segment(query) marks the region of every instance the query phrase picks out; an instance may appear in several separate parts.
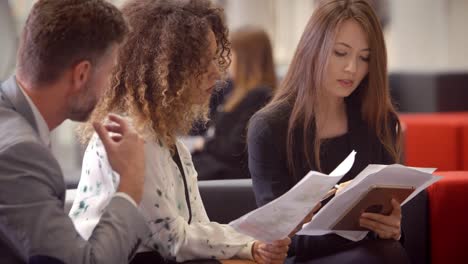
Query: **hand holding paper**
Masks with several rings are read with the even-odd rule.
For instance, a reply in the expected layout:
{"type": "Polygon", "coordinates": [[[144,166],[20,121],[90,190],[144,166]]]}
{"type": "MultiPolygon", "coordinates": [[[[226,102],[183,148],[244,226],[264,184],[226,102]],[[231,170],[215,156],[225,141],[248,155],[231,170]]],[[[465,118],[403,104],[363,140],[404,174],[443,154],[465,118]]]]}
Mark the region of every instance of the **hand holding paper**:
{"type": "Polygon", "coordinates": [[[322,197],[349,171],[353,165],[356,152],[353,151],[330,175],[328,175],[313,171],[309,172],[303,179],[287,192],[278,198],[262,207],[255,210],[230,223],[233,228],[240,232],[255,238],[256,239],[270,243],[287,237],[305,218],[319,202],[322,197]]]}
{"type": "MultiPolygon", "coordinates": [[[[299,230],[302,223],[308,222],[307,215],[318,209],[317,205],[335,185],[353,167],[356,152],[354,151],[329,175],[314,171],[309,172],[304,178],[286,193],[262,207],[255,210],[230,223],[233,228],[240,232],[259,240],[271,243],[296,233],[300,235],[322,235],[330,233],[335,233],[350,240],[357,241],[365,237],[368,231],[352,231],[348,228],[339,229],[337,223],[350,211],[356,207],[362,196],[374,186],[394,186],[401,189],[410,188],[410,192],[405,195],[399,203],[393,203],[393,210],[388,212],[388,216],[383,215],[369,214],[364,215],[363,226],[375,232],[382,238],[399,238],[400,234],[401,205],[406,203],[423,190],[440,178],[431,174],[436,169],[406,167],[398,164],[390,165],[370,165],[351,181],[342,184],[333,198],[313,216],[311,221],[305,225],[299,230]]],[[[355,220],[359,227],[359,220],[362,213],[359,210],[355,220]]]]}
{"type": "Polygon", "coordinates": [[[396,200],[392,198],[391,202],[393,209],[389,216],[375,213],[363,213],[360,219],[360,226],[368,229],[376,233],[380,238],[385,239],[392,239],[399,240],[401,236],[401,220],[402,216],[400,203],[396,200]]]}
{"type": "MultiPolygon", "coordinates": [[[[301,222],[289,235],[289,237],[293,237],[299,230],[301,230],[303,225],[310,222],[312,219],[314,214],[320,209],[321,205],[321,203],[318,203],[312,210],[301,222]]],[[[330,193],[334,193],[334,190],[332,190],[328,192],[330,193]]]]}
{"type": "MultiPolygon", "coordinates": [[[[360,197],[374,185],[401,186],[413,187],[414,191],[400,204],[403,205],[423,190],[441,178],[430,174],[436,169],[412,168],[397,164],[393,165],[370,165],[365,169],[347,186],[340,192],[325,206],[316,214],[310,223],[306,225],[297,233],[301,235],[322,235],[330,233],[335,233],[350,240],[357,241],[365,237],[368,231],[335,230],[334,226],[338,223],[341,218],[356,205],[360,197]]],[[[382,236],[387,237],[387,235],[382,236]]]]}

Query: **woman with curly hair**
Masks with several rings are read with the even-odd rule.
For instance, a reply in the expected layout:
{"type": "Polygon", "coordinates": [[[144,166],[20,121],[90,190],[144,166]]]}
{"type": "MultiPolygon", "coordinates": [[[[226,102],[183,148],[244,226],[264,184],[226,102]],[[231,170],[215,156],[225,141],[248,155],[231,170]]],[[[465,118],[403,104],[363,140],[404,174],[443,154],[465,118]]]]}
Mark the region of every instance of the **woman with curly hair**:
{"type": "MultiPolygon", "coordinates": [[[[128,2],[122,10],[132,29],[125,43],[119,51],[118,66],[114,73],[112,87],[100,102],[87,125],[82,130],[83,138],[89,141],[83,162],[82,174],[77,193],[70,215],[78,231],[87,240],[106,205],[115,193],[119,178],[108,161],[105,148],[96,135],[91,135],[92,122],[104,122],[107,114],[111,112],[127,116],[145,139],[146,172],[143,198],[139,208],[145,217],[149,228],[147,241],[143,241],[133,262],[184,261],[198,259],[245,259],[259,262],[280,263],[284,261],[290,241],[289,237],[269,245],[237,232],[229,226],[209,221],[198,190],[197,177],[189,151],[176,137],[187,132],[195,119],[206,116],[207,104],[220,74],[228,67],[230,54],[227,29],[224,23],[222,10],[212,6],[208,0],[141,0],[128,2]]],[[[115,124],[106,123],[106,132],[118,132],[120,127],[115,124]]]]}

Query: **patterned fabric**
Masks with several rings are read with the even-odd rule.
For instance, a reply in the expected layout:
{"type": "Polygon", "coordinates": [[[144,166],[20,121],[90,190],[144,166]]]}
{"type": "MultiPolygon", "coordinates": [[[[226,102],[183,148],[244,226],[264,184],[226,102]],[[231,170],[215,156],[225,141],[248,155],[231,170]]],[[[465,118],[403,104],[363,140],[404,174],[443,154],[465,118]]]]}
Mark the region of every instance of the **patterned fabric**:
{"type": "MultiPolygon", "coordinates": [[[[192,212],[192,223],[188,224],[189,214],[186,201],[183,177],[177,165],[173,160],[169,149],[159,142],[154,142],[147,141],[145,146],[146,168],[145,182],[143,198],[139,208],[147,221],[151,231],[148,235],[148,239],[138,252],[156,250],[165,258],[178,261],[183,261],[195,259],[226,259],[234,257],[252,259],[251,250],[253,239],[237,232],[229,226],[210,222],[203,205],[197,185],[197,173],[194,168],[190,153],[180,140],[176,144],[187,180],[190,201],[192,212]]],[[[70,215],[78,231],[84,238],[88,240],[104,209],[116,191],[119,181],[119,175],[113,171],[109,163],[103,146],[99,138],[94,134],[89,144],[84,156],[82,172],[77,194],[70,215]]]]}

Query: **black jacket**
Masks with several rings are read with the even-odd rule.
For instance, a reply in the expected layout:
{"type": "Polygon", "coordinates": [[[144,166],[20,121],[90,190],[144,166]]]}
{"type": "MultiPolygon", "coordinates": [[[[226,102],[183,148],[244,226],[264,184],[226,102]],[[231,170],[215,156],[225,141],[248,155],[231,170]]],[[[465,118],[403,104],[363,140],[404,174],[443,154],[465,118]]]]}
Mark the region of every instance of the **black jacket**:
{"type": "Polygon", "coordinates": [[[253,114],[267,104],[271,97],[272,93],[272,89],[268,87],[258,87],[248,93],[240,103],[230,112],[218,112],[215,119],[215,136],[206,142],[203,151],[194,153],[193,156],[193,161],[198,173],[198,180],[204,180],[229,179],[242,178],[249,178],[247,166],[246,137],[246,131],[249,120],[253,114]]]}
{"type": "MultiPolygon", "coordinates": [[[[317,170],[314,164],[309,167],[303,152],[304,143],[309,149],[310,157],[314,158],[314,131],[310,131],[309,142],[303,142],[302,128],[298,128],[294,133],[295,145],[294,158],[297,162],[294,175],[289,171],[286,152],[287,132],[288,124],[292,109],[291,105],[283,104],[269,112],[261,111],[254,115],[251,120],[248,131],[248,164],[253,184],[257,205],[261,206],[277,198],[289,190],[311,170],[317,170]]],[[[345,135],[331,140],[322,144],[320,158],[322,172],[329,174],[353,149],[357,152],[354,165],[348,174],[341,179],[341,183],[352,179],[369,164],[392,164],[396,161],[389,155],[374,133],[369,130],[367,125],[361,118],[359,106],[347,101],[348,131],[345,135]]],[[[331,253],[353,243],[334,234],[330,235],[310,237],[297,236],[293,239],[290,254],[306,257],[316,257],[331,253]]],[[[395,117],[392,122],[391,127],[396,127],[395,117]]]]}

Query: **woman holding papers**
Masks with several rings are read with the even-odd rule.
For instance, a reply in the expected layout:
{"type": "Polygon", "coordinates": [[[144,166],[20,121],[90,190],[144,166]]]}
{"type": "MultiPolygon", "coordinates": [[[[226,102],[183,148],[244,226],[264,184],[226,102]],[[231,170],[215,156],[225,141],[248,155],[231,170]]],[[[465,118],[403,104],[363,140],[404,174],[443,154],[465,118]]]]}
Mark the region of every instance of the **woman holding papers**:
{"type": "MultiPolygon", "coordinates": [[[[145,139],[145,153],[146,165],[145,186],[142,201],[139,207],[148,222],[148,236],[141,244],[133,263],[153,263],[202,259],[221,260],[234,258],[265,263],[283,263],[290,243],[290,238],[266,244],[239,233],[229,226],[209,221],[198,190],[197,177],[189,151],[176,137],[189,130],[193,121],[205,114],[208,102],[220,74],[229,64],[229,43],[221,9],[212,7],[208,0],[177,1],[157,0],[129,1],[122,10],[132,29],[119,53],[117,68],[112,79],[112,89],[108,90],[93,114],[83,133],[86,140],[91,137],[84,157],[82,174],[76,199],[71,210],[70,215],[79,233],[86,239],[93,239],[90,235],[108,202],[115,193],[119,180],[107,158],[106,150],[97,136],[89,134],[92,122],[101,122],[109,112],[115,112],[128,117],[145,139]]],[[[120,131],[120,126],[108,122],[105,130],[98,130],[99,134],[120,131]]]]}
{"type": "MultiPolygon", "coordinates": [[[[342,182],[351,180],[370,163],[391,164],[397,162],[399,154],[400,124],[390,98],[388,83],[386,49],[381,26],[372,7],[365,0],[323,0],[311,17],[299,43],[289,69],[272,102],[254,116],[249,124],[248,137],[249,165],[258,206],[262,205],[282,195],[311,170],[329,173],[353,150],[357,152],[355,164],[349,173],[343,177],[342,182]]],[[[295,237],[291,253],[299,256],[316,257],[337,251],[353,242],[335,235],[312,237],[295,237]]],[[[360,220],[362,226],[374,231],[373,235],[385,239],[400,239],[400,229],[401,209],[399,204],[393,201],[394,210],[391,215],[363,214],[360,220]]]]}

